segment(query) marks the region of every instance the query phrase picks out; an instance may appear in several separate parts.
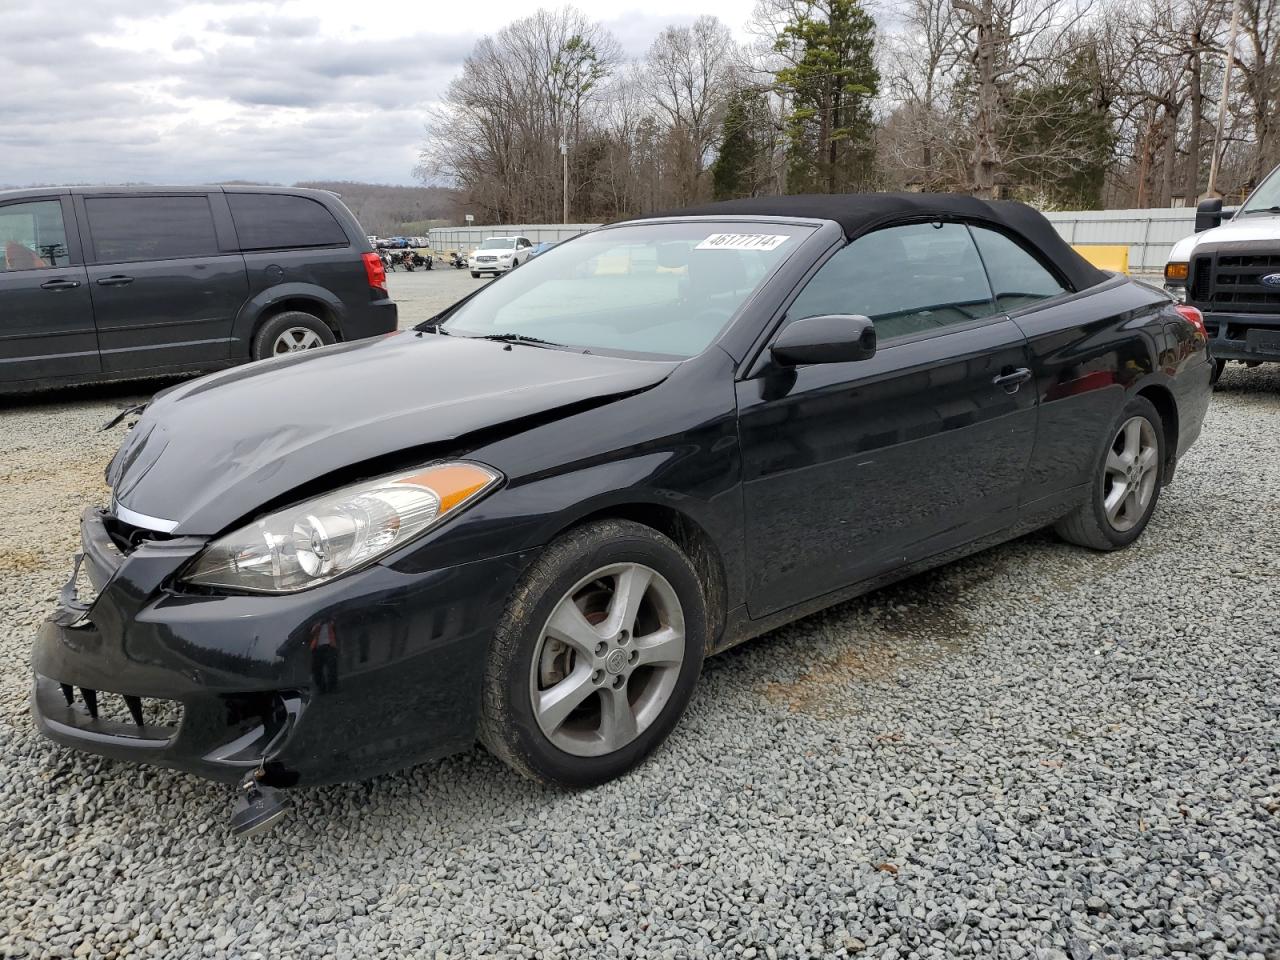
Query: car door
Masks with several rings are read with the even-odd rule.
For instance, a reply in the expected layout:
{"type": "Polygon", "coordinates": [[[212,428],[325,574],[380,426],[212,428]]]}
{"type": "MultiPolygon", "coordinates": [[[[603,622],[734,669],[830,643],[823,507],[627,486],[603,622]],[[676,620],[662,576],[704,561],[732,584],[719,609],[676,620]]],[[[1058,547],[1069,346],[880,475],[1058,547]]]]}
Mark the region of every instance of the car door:
{"type": "Polygon", "coordinates": [[[998,312],[973,242],[963,224],[916,224],[879,229],[842,248],[816,272],[789,307],[782,326],[802,317],[831,314],[866,315],[875,322],[879,347],[874,358],[785,368],[766,360],[737,385],[749,578],[748,612],[756,618],[946,551],[1013,525],[1035,434],[1035,394],[1022,384],[1030,378],[1028,348],[1020,329],[998,312]]]}
{"type": "Polygon", "coordinates": [[[1037,441],[1027,473],[1023,509],[1031,521],[1060,513],[1060,504],[1078,502],[1078,488],[1092,480],[1095,453],[1126,400],[1126,384],[1153,371],[1154,358],[1163,344],[1143,339],[1144,316],[1156,309],[1147,295],[1101,297],[1076,295],[1067,281],[1018,240],[989,227],[975,225],[970,227],[984,261],[999,306],[1027,336],[1035,377],[1033,386],[1039,397],[1037,441]],[[1113,303],[1112,311],[1099,312],[1100,303],[1113,303]]]}
{"type": "Polygon", "coordinates": [[[81,261],[71,205],[64,197],[53,195],[45,197],[29,197],[0,204],[0,384],[15,384],[52,378],[91,375],[100,370],[97,340],[86,273],[81,261]]]}
{"type": "Polygon", "coordinates": [[[222,194],[193,193],[89,195],[76,198],[90,251],[88,276],[105,372],[115,372],[202,365],[230,358],[233,320],[248,296],[244,258],[238,253],[222,194]]]}

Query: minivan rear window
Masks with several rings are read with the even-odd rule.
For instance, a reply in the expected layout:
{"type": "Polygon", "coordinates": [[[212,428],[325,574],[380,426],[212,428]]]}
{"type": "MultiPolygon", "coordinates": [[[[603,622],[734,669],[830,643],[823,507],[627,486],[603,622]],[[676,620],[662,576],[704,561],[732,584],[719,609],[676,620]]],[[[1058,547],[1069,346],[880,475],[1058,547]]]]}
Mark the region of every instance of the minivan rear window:
{"type": "Polygon", "coordinates": [[[263,250],[289,248],[347,245],[348,239],[341,226],[325,206],[312,199],[300,196],[251,193],[228,193],[227,197],[241,248],[245,250],[263,250]]]}
{"type": "Polygon", "coordinates": [[[219,249],[210,206],[205,196],[141,196],[137,197],[87,197],[85,203],[97,263],[107,263],[169,259],[218,255],[219,249]]]}

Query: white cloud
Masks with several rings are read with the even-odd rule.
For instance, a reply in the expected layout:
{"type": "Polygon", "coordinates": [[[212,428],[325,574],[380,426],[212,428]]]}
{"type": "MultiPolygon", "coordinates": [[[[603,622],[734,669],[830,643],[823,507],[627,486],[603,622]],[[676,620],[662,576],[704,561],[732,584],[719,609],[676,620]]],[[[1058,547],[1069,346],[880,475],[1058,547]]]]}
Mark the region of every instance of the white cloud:
{"type": "MultiPolygon", "coordinates": [[[[487,0],[483,23],[456,6],[416,3],[356,7],[348,0],[290,0],[274,3],[239,0],[94,0],[91,17],[52,16],[50,6],[35,4],[6,9],[0,47],[0,180],[9,184],[107,182],[195,182],[236,178],[288,183],[305,179],[348,179],[410,184],[428,110],[438,101],[478,37],[534,10],[525,0],[487,0]]],[[[616,34],[628,55],[640,55],[666,23],[690,23],[695,15],[675,0],[654,0],[643,8],[621,9],[605,0],[577,4],[616,34]]],[[[697,11],[717,14],[739,33],[751,11],[752,0],[717,0],[697,11]]]]}

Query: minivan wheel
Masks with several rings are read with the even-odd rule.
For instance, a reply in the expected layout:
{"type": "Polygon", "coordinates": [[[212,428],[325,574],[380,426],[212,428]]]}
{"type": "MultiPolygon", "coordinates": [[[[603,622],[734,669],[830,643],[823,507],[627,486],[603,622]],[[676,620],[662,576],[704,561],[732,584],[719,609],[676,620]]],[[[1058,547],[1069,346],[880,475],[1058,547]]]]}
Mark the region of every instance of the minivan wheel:
{"type": "Polygon", "coordinates": [[[472,277],[477,279],[481,277],[481,274],[478,272],[472,271],[471,274],[472,277]]]}
{"type": "Polygon", "coordinates": [[[1054,527],[1059,535],[1069,542],[1099,550],[1109,551],[1128,546],[1141,535],[1155,509],[1164,480],[1166,453],[1162,420],[1154,405],[1144,397],[1135,397],[1127,403],[1109,432],[1110,440],[1096,463],[1088,500],[1054,527]]]}
{"type": "Polygon", "coordinates": [[[521,774],[540,782],[575,788],[605,782],[638,765],[669,733],[684,712],[699,674],[706,644],[707,620],[703,586],[689,558],[666,535],[631,521],[607,520],[580,527],[554,541],[528,571],[512,595],[492,641],[484,681],[480,739],[489,750],[521,774]]]}
{"type": "Polygon", "coordinates": [[[322,321],[313,315],[300,311],[287,311],[272,318],[262,325],[254,341],[253,356],[255,360],[313,349],[332,344],[336,339],[332,330],[322,321]]]}

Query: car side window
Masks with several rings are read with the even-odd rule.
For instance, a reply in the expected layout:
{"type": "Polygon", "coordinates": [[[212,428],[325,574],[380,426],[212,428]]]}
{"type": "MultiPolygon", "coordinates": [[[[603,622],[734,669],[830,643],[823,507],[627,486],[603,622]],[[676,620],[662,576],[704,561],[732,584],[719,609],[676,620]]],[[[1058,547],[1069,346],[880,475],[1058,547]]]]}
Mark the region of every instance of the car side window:
{"type": "Polygon", "coordinates": [[[218,255],[219,249],[209,202],[205,196],[145,196],[141,197],[89,197],[84,201],[97,262],[106,263],[169,259],[218,255]]]}
{"type": "Polygon", "coordinates": [[[245,250],[264,250],[327,246],[345,246],[349,242],[345,232],[329,210],[316,200],[302,196],[252,193],[228,193],[227,198],[241,248],[245,250]]]}
{"type": "Polygon", "coordinates": [[[68,266],[69,258],[61,202],[57,200],[40,200],[11,204],[0,208],[0,264],[5,272],[58,268],[68,266]]]}
{"type": "Polygon", "coordinates": [[[858,238],[832,256],[814,275],[787,312],[788,320],[831,314],[865,315],[874,322],[879,342],[923,333],[992,316],[997,312],[983,266],[967,228],[960,223],[918,223],[880,229],[858,238]]]}
{"type": "Polygon", "coordinates": [[[1012,311],[1044,299],[1058,296],[1069,291],[1036,257],[1009,237],[997,231],[975,225],[970,228],[983,259],[998,305],[1002,311],[1012,311]]]}

